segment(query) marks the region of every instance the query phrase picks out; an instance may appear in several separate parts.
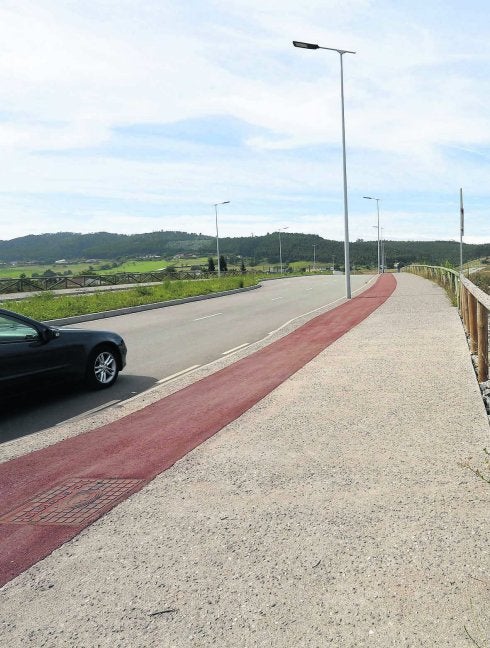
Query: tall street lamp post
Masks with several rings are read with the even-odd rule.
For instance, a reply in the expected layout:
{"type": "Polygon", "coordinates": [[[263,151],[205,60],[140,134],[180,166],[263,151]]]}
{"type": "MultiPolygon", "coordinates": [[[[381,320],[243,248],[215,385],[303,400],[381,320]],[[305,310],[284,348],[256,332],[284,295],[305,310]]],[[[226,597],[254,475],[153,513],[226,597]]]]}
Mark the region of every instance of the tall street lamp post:
{"type": "Polygon", "coordinates": [[[218,206],[221,205],[228,204],[231,202],[229,201],[222,201],[224,202],[216,203],[214,205],[215,209],[216,229],[216,233],[217,255],[218,278],[220,278],[220,263],[219,244],[218,221],[218,206]]]}
{"type": "Polygon", "coordinates": [[[463,247],[464,225],[464,217],[463,194],[463,190],[464,189],[460,188],[460,273],[464,272],[463,271],[463,247]]]}
{"type": "Polygon", "coordinates": [[[282,275],[283,271],[282,254],[281,235],[281,231],[285,231],[289,227],[285,227],[278,230],[279,238],[279,246],[280,266],[280,272],[282,275]]]}
{"type": "Polygon", "coordinates": [[[371,197],[365,196],[362,198],[370,200],[376,200],[377,208],[377,255],[378,271],[378,275],[380,272],[380,220],[379,205],[379,201],[382,199],[371,197]]]}
{"type": "Polygon", "coordinates": [[[344,202],[344,257],[345,267],[346,299],[351,299],[350,265],[349,250],[348,211],[347,182],[346,159],[345,132],[344,97],[343,68],[343,55],[347,53],[355,54],[356,52],[334,48],[324,47],[315,44],[296,41],[292,41],[295,47],[307,49],[322,49],[337,52],[340,56],[341,105],[342,129],[343,163],[343,180],[344,202]]]}
{"type": "Polygon", "coordinates": [[[313,244],[313,270],[316,271],[316,250],[317,244],[313,244]]]}
{"type": "Polygon", "coordinates": [[[384,227],[381,227],[381,263],[382,271],[384,274],[385,270],[385,242],[383,234],[384,227]]]}

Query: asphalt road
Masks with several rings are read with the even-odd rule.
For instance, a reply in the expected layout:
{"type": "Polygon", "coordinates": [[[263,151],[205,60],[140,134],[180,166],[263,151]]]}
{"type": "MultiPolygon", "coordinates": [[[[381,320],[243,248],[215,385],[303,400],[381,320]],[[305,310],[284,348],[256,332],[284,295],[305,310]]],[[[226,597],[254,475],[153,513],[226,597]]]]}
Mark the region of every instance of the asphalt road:
{"type": "MultiPolygon", "coordinates": [[[[114,330],[123,336],[128,347],[128,364],[113,388],[99,392],[89,392],[77,386],[67,386],[33,391],[27,398],[9,404],[3,413],[0,423],[0,441],[5,441],[27,435],[110,406],[133,396],[153,386],[206,364],[262,339],[291,320],[314,311],[343,297],[345,293],[345,280],[343,276],[314,276],[267,281],[257,290],[228,296],[90,322],[77,324],[77,328],[114,330]]],[[[370,276],[352,276],[352,290],[356,290],[369,281],[370,276]]]]}

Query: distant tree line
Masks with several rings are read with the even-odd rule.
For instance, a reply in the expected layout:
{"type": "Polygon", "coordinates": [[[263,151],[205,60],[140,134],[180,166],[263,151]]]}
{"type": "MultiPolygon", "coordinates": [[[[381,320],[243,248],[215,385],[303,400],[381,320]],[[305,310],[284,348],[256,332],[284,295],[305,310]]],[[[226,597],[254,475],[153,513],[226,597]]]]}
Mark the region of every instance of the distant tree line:
{"type": "MultiPolygon", "coordinates": [[[[103,232],[88,234],[61,232],[54,234],[32,235],[0,242],[0,262],[25,262],[52,263],[60,259],[75,260],[90,259],[107,260],[137,258],[152,255],[170,258],[177,254],[194,254],[198,256],[212,257],[215,250],[215,240],[212,236],[174,231],[160,231],[151,233],[128,235],[103,232]]],[[[343,242],[325,239],[317,235],[283,232],[281,236],[282,258],[284,264],[295,261],[313,262],[313,251],[315,246],[315,259],[317,264],[343,266],[344,251],[343,242]]],[[[396,261],[406,265],[416,261],[431,264],[442,264],[446,262],[456,266],[459,262],[459,241],[385,241],[386,264],[391,267],[396,261]]],[[[225,262],[238,265],[244,260],[248,267],[262,263],[279,264],[279,240],[277,231],[266,235],[220,239],[220,251],[225,262]]],[[[366,241],[359,239],[350,244],[350,259],[353,266],[375,266],[377,262],[377,241],[366,241]]],[[[490,244],[476,245],[464,244],[464,259],[470,259],[490,256],[490,244]]]]}

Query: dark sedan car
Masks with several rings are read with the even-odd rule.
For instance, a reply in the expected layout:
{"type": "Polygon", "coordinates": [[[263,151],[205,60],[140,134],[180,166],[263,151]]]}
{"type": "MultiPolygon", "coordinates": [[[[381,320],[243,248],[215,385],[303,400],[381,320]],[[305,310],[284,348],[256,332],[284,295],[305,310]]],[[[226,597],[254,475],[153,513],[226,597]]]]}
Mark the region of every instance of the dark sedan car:
{"type": "Polygon", "coordinates": [[[49,380],[71,379],[84,381],[87,386],[94,389],[102,389],[112,386],[126,363],[126,347],[123,339],[117,333],[70,328],[56,328],[4,309],[0,309],[0,391],[7,392],[31,385],[43,385],[49,380]]]}

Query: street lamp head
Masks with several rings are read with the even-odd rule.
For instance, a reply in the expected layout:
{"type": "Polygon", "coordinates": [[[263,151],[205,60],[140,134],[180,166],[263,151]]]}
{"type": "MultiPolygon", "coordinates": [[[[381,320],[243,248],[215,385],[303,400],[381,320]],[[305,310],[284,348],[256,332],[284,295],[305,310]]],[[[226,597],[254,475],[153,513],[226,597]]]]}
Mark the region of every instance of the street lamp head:
{"type": "Polygon", "coordinates": [[[317,44],[303,42],[297,41],[293,41],[293,44],[295,47],[307,49],[322,49],[327,50],[334,51],[338,52],[341,56],[346,53],[355,54],[357,52],[335,48],[324,47],[317,44]]]}
{"type": "Polygon", "coordinates": [[[374,198],[371,197],[365,196],[362,197],[365,199],[370,199],[370,200],[374,198]]]}
{"type": "Polygon", "coordinates": [[[318,44],[314,44],[296,41],[293,41],[293,45],[296,47],[308,49],[319,49],[320,46],[318,44]]]}

